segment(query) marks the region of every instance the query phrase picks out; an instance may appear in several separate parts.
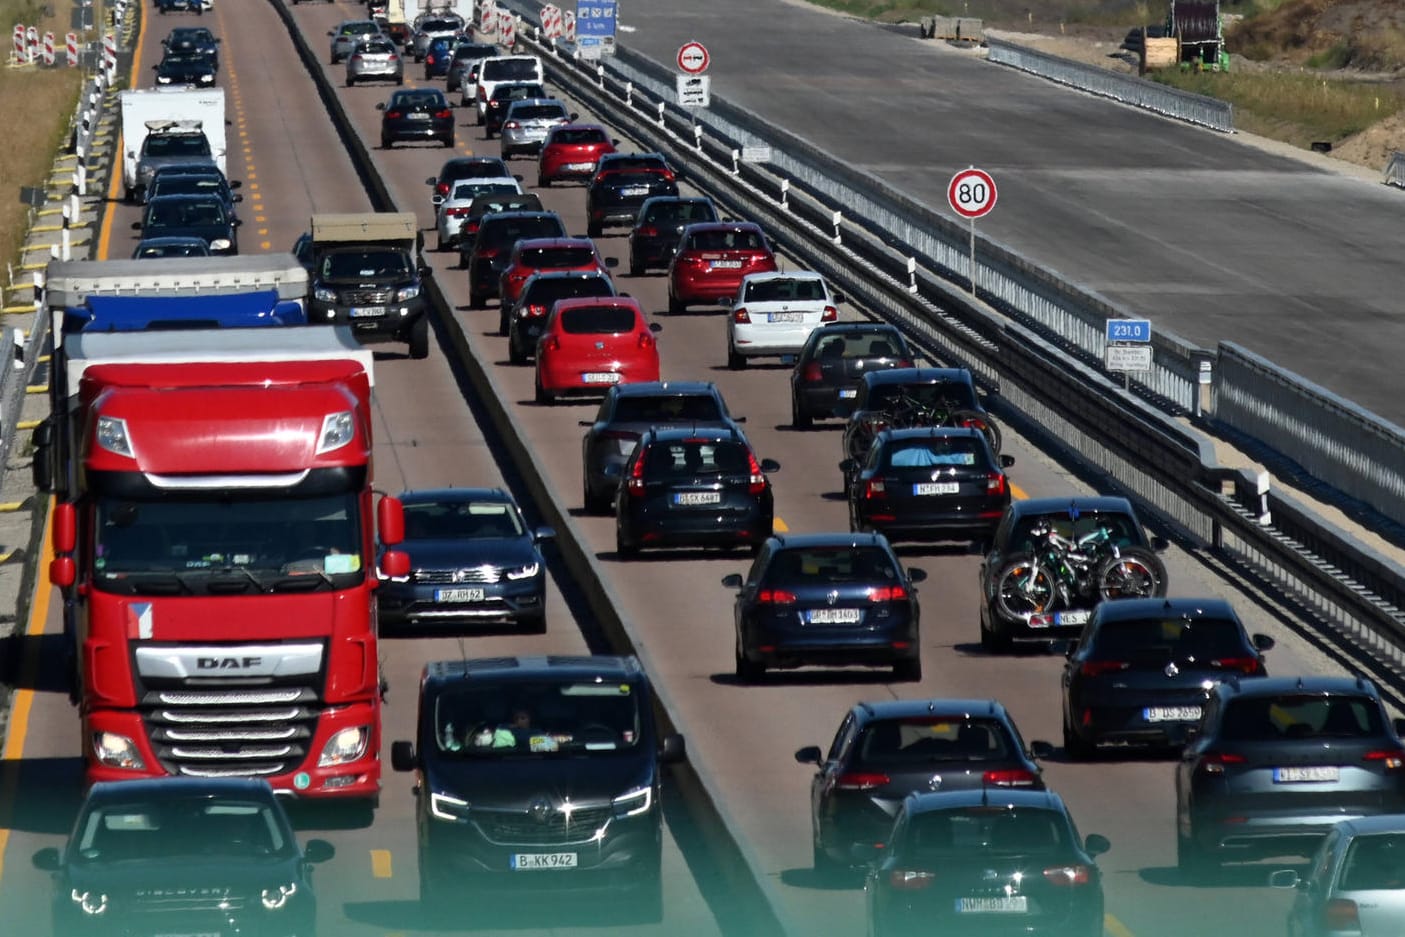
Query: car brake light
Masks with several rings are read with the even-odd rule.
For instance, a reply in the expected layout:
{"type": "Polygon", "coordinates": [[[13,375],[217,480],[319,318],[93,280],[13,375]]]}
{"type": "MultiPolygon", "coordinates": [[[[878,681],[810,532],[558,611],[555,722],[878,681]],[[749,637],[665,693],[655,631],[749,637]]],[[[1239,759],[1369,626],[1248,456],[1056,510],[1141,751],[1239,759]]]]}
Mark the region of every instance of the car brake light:
{"type": "Polygon", "coordinates": [[[434,119],[450,119],[452,116],[452,112],[448,109],[444,109],[434,113],[434,119]]]}
{"type": "Polygon", "coordinates": [[[447,207],[444,212],[447,217],[463,217],[468,215],[470,210],[468,206],[447,207]]]}
{"type": "Polygon", "coordinates": [[[435,193],[441,195],[448,195],[450,187],[447,182],[440,181],[435,184],[435,193]]]}
{"type": "Polygon", "coordinates": [[[886,496],[886,487],[884,479],[880,478],[873,478],[866,481],[864,488],[863,497],[867,500],[886,496]]]}
{"type": "Polygon", "coordinates": [[[769,604],[784,605],[794,603],[797,598],[795,594],[789,591],[781,589],[760,589],[757,595],[757,601],[761,604],[769,604]]]}
{"type": "Polygon", "coordinates": [[[1389,771],[1398,771],[1405,767],[1405,751],[1394,749],[1368,751],[1362,756],[1364,761],[1381,763],[1382,767],[1389,771]]]}
{"type": "Polygon", "coordinates": [[[1125,670],[1130,668],[1130,662],[1122,661],[1096,660],[1084,661],[1080,668],[1080,674],[1089,677],[1093,677],[1125,670]]]}
{"type": "Polygon", "coordinates": [[[480,84],[477,89],[477,99],[482,102],[486,102],[486,96],[484,87],[480,84]]]}
{"type": "Polygon", "coordinates": [[[913,362],[909,359],[903,358],[896,361],[896,368],[910,368],[914,366],[913,362]]]}
{"type": "Polygon", "coordinates": [[[627,493],[635,497],[642,497],[645,491],[644,474],[644,463],[647,452],[641,452],[635,460],[632,466],[631,473],[626,485],[627,493]]]}
{"type": "Polygon", "coordinates": [[[975,429],[983,432],[987,427],[986,422],[982,419],[973,417],[960,420],[959,423],[960,427],[975,429]]]}
{"type": "Polygon", "coordinates": [[[1072,865],[1047,868],[1043,870],[1044,877],[1052,885],[1062,887],[1075,887],[1089,884],[1091,880],[1091,872],[1088,866],[1083,864],[1072,865]]]}
{"type": "Polygon", "coordinates": [[[836,307],[829,305],[825,305],[822,315],[822,322],[832,322],[837,321],[838,315],[838,311],[836,307]]]}
{"type": "Polygon", "coordinates": [[[870,772],[849,772],[839,775],[835,782],[836,790],[848,790],[865,791],[888,785],[891,778],[886,774],[870,772]]]}
{"type": "Polygon", "coordinates": [[[1249,676],[1258,673],[1261,665],[1258,658],[1250,657],[1244,658],[1227,658],[1210,661],[1210,665],[1215,668],[1229,670],[1237,670],[1249,676]]]}
{"type": "Polygon", "coordinates": [[[1360,931],[1360,923],[1356,901],[1348,899],[1333,899],[1326,902],[1322,913],[1324,929],[1328,931],[1360,931]]]}
{"type": "Polygon", "coordinates": [[[751,320],[748,312],[745,307],[737,307],[733,313],[734,322],[741,324],[750,324],[751,320]]]}
{"type": "Polygon", "coordinates": [[[889,886],[895,890],[921,890],[930,886],[936,878],[935,873],[922,870],[908,870],[894,869],[889,872],[889,886]]]}
{"type": "Polygon", "coordinates": [[[1212,751],[1202,755],[1199,764],[1199,769],[1208,774],[1224,775],[1226,765],[1246,763],[1245,757],[1238,754],[1212,751]]]}
{"type": "Polygon", "coordinates": [[[554,352],[559,351],[561,347],[560,342],[558,337],[554,335],[550,335],[545,338],[542,343],[542,350],[546,352],[554,352]]]}
{"type": "Polygon", "coordinates": [[[387,111],[384,116],[388,119],[399,119],[403,117],[403,112],[397,111],[387,111]]]}
{"type": "Polygon", "coordinates": [[[654,237],[658,235],[658,229],[654,226],[650,225],[646,225],[638,228],[636,232],[639,236],[648,237],[654,237]]]}
{"type": "Polygon", "coordinates": [[[398,61],[398,56],[392,53],[388,55],[387,59],[389,62],[393,62],[398,61]]]}
{"type": "Polygon", "coordinates": [[[526,305],[524,312],[524,317],[543,317],[546,313],[548,308],[543,304],[534,304],[526,305]]]}
{"type": "Polygon", "coordinates": [[[655,341],[651,333],[644,331],[640,331],[638,339],[638,347],[642,349],[646,349],[654,346],[655,341]]]}
{"type": "Polygon", "coordinates": [[[478,251],[478,256],[481,258],[491,258],[496,257],[500,252],[500,248],[490,246],[482,248],[478,251]]]}
{"type": "Polygon", "coordinates": [[[904,601],[908,598],[908,591],[901,585],[875,587],[868,590],[868,598],[871,602],[904,601]]]}
{"type": "Polygon", "coordinates": [[[1000,787],[1033,787],[1037,780],[1036,776],[1031,772],[1025,769],[992,769],[983,773],[983,784],[1000,787]]]}
{"type": "Polygon", "coordinates": [[[766,479],[754,454],[748,451],[749,469],[749,480],[748,493],[752,496],[759,496],[764,493],[766,486],[766,479]]]}
{"type": "Polygon", "coordinates": [[[988,474],[987,481],[987,494],[994,495],[1000,495],[1005,493],[1006,489],[1006,476],[1002,473],[997,472],[988,474]]]}
{"type": "Polygon", "coordinates": [[[823,373],[821,365],[816,361],[811,361],[805,365],[801,376],[803,381],[808,382],[817,382],[823,380],[823,373]]]}
{"type": "Polygon", "coordinates": [[[514,130],[520,128],[521,126],[520,122],[514,120],[503,123],[504,129],[514,130]]]}

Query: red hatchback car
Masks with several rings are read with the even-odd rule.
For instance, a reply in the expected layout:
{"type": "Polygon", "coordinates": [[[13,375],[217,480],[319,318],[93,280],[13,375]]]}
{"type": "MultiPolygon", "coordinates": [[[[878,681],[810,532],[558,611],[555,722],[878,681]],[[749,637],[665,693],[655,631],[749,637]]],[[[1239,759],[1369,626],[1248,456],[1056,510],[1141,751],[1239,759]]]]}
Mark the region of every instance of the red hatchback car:
{"type": "Polygon", "coordinates": [[[684,229],[668,270],[668,307],[670,313],[682,313],[688,305],[700,303],[719,303],[736,295],[743,278],[751,273],[774,272],[778,269],[770,241],[758,225],[748,222],[710,222],[690,225],[684,229]]]}
{"type": "Polygon", "coordinates": [[[642,309],[634,299],[626,297],[585,297],[559,300],[554,305],[536,347],[536,402],[549,405],[560,395],[601,395],[609,385],[658,381],[660,372],[659,353],[654,334],[662,329],[658,323],[647,323],[642,309]]]}
{"type": "Polygon", "coordinates": [[[604,127],[596,124],[571,123],[558,126],[549,131],[539,155],[538,187],[546,187],[555,181],[571,179],[587,180],[593,176],[600,155],[615,152],[615,144],[604,127]]]}
{"type": "Polygon", "coordinates": [[[611,258],[607,260],[601,257],[593,241],[588,238],[531,238],[516,241],[507,266],[500,275],[499,292],[501,303],[504,309],[516,302],[522,286],[531,275],[542,270],[581,271],[605,271],[618,265],[617,259],[611,258]]]}

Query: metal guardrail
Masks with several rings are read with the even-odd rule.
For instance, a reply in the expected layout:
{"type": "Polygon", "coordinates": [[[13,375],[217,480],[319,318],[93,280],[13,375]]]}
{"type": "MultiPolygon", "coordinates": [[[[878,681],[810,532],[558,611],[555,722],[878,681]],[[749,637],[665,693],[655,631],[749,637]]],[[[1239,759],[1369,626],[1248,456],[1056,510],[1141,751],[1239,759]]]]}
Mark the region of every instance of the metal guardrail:
{"type": "Polygon", "coordinates": [[[1393,185],[1399,187],[1405,187],[1405,153],[1394,150],[1384,170],[1383,184],[1393,185]]]}
{"type": "Polygon", "coordinates": [[[1138,77],[1125,75],[988,37],[989,61],[1009,66],[1078,89],[1229,134],[1234,130],[1232,105],[1216,99],[1179,90],[1138,77]]]}

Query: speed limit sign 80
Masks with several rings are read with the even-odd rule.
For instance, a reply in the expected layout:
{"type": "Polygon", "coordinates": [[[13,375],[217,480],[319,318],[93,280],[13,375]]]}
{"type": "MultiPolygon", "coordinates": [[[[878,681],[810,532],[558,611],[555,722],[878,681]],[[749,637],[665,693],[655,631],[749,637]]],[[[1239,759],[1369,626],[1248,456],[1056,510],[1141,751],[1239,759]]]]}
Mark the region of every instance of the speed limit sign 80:
{"type": "Polygon", "coordinates": [[[985,171],[973,167],[956,173],[951,179],[948,189],[948,198],[951,209],[963,218],[974,219],[988,214],[993,208],[997,199],[997,190],[993,178],[985,171]]]}

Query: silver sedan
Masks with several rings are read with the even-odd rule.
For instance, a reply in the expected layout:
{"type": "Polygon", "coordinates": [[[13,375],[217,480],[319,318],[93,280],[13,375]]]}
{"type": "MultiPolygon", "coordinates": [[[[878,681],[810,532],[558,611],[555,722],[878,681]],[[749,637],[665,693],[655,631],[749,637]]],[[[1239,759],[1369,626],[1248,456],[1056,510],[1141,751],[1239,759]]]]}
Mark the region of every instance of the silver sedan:
{"type": "Polygon", "coordinates": [[[379,34],[381,30],[374,20],[345,20],[327,34],[331,37],[330,52],[330,62],[334,65],[339,64],[352,54],[357,44],[363,40],[379,34]]]}
{"type": "Polygon", "coordinates": [[[519,180],[513,176],[495,178],[471,178],[456,182],[450,196],[438,204],[436,212],[436,224],[438,237],[437,250],[442,251],[450,250],[459,243],[462,228],[474,200],[480,196],[506,193],[521,194],[522,190],[519,180]]]}
{"type": "Polygon", "coordinates": [[[1305,876],[1290,868],[1271,874],[1269,883],[1280,888],[1297,888],[1297,895],[1288,920],[1288,933],[1294,937],[1323,937],[1330,934],[1350,934],[1365,937],[1395,937],[1405,931],[1405,816],[1391,815],[1339,821],[1323,841],[1305,876]]]}
{"type": "Polygon", "coordinates": [[[502,159],[506,160],[519,153],[535,154],[539,152],[548,133],[553,127],[570,122],[578,116],[568,111],[565,104],[555,99],[530,98],[511,102],[504,116],[500,131],[502,159]]]}
{"type": "Polygon", "coordinates": [[[361,41],[347,59],[346,84],[349,88],[362,81],[373,80],[389,80],[398,85],[403,84],[403,61],[393,41],[388,38],[379,36],[361,41]]]}

